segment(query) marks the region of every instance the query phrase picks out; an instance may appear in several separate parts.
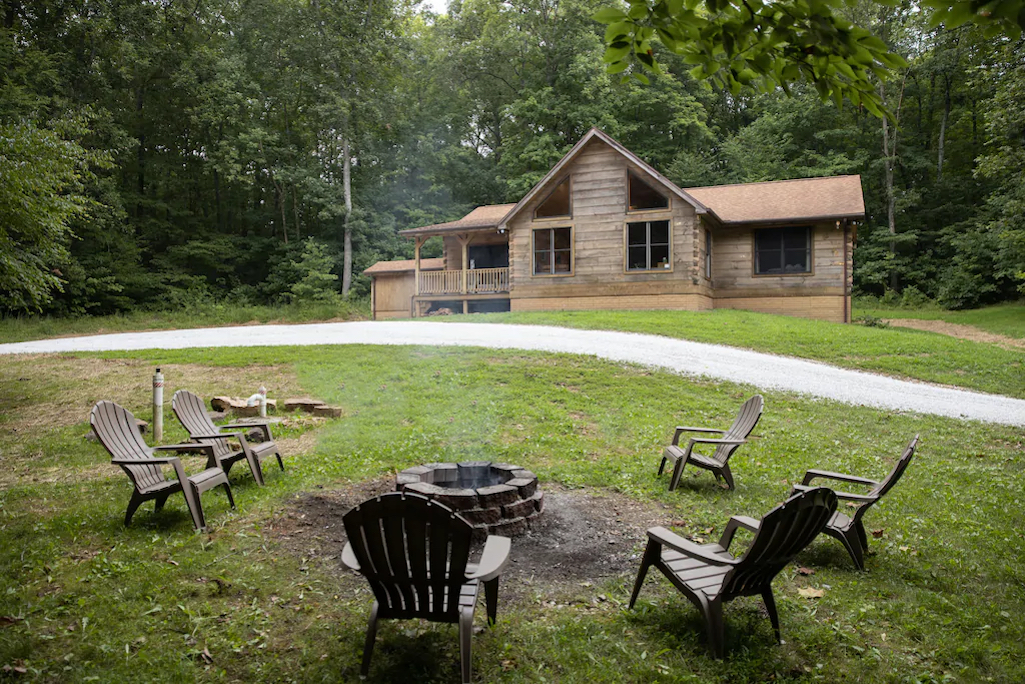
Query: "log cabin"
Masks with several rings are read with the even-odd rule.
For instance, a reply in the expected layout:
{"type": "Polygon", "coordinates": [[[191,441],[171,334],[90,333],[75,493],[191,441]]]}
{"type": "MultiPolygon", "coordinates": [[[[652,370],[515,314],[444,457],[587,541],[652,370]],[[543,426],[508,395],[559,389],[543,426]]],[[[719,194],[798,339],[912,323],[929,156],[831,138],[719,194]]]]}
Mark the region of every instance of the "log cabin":
{"type": "Polygon", "coordinates": [[[865,214],[860,176],[850,175],[681,189],[600,129],[592,129],[517,203],[481,206],[455,221],[401,231],[414,241],[414,259],[376,263],[364,272],[372,277],[372,307],[374,319],[418,317],[435,312],[467,313],[497,311],[626,309],[699,309],[732,308],[849,323],[854,241],[857,223],[865,214]],[[422,260],[419,253],[426,239],[442,237],[443,257],[422,260]]]}

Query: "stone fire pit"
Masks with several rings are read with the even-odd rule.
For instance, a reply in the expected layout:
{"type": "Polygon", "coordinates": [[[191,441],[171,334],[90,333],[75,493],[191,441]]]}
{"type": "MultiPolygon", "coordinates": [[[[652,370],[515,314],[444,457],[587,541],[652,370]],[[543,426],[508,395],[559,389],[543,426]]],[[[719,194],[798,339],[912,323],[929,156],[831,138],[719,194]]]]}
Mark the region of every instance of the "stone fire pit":
{"type": "Polygon", "coordinates": [[[525,532],[530,521],[539,516],[543,509],[543,494],[539,488],[537,475],[516,465],[481,461],[455,463],[435,463],[411,467],[400,472],[396,479],[396,490],[418,493],[448,506],[473,525],[478,535],[495,534],[514,536],[525,532]]]}

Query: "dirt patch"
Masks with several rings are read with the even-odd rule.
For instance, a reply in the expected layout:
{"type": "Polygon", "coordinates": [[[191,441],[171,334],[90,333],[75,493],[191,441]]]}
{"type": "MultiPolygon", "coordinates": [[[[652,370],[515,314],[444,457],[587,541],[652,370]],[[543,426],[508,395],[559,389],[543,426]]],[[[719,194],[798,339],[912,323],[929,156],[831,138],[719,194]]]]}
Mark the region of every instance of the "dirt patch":
{"type": "Polygon", "coordinates": [[[942,334],[957,338],[978,342],[991,343],[1009,349],[1025,349],[1025,340],[1013,338],[982,330],[974,326],[951,323],[939,320],[909,319],[885,319],[886,323],[893,326],[909,328],[942,334]]]}
{"type": "MultiPolygon", "coordinates": [[[[669,522],[665,506],[640,502],[615,492],[542,486],[545,496],[545,511],[527,533],[513,539],[511,559],[502,579],[504,600],[523,600],[527,592],[574,592],[607,578],[632,576],[636,571],[648,527],[669,522]]],[[[318,491],[299,495],[264,528],[265,533],[298,557],[340,564],[340,556],[346,540],[342,518],[349,509],[363,500],[394,490],[394,479],[389,477],[355,484],[343,489],[318,491]]]]}
{"type": "MultiPolygon", "coordinates": [[[[100,399],[114,400],[138,415],[148,415],[151,398],[151,381],[154,365],[146,360],[126,359],[83,358],[71,356],[28,355],[5,359],[0,381],[13,387],[23,384],[32,387],[4,398],[13,405],[0,408],[10,411],[5,426],[16,432],[41,430],[73,425],[86,420],[93,405],[100,399]]],[[[292,368],[287,366],[218,367],[194,364],[162,364],[165,381],[165,405],[169,405],[175,390],[187,388],[203,396],[218,394],[236,394],[248,396],[261,385],[268,387],[271,397],[283,397],[302,392],[292,368]]]]}

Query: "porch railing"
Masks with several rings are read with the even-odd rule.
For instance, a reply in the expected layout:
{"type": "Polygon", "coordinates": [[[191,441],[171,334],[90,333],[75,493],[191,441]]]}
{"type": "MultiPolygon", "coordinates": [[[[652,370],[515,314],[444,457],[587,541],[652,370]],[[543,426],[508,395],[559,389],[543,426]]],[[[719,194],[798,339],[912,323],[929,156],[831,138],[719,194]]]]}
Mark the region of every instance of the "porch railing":
{"type": "Polygon", "coordinates": [[[501,293],[509,291],[509,270],[506,266],[499,268],[489,268],[458,270],[424,271],[420,272],[419,293],[423,295],[458,294],[478,294],[501,293]]]}

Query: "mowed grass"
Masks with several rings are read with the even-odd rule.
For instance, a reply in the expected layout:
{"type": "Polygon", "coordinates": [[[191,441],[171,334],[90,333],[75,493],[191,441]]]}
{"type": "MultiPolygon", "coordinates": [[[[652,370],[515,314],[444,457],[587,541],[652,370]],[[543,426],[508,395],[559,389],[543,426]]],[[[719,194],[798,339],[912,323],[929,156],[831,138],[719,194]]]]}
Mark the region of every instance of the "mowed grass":
{"type": "Polygon", "coordinates": [[[521,312],[442,317],[433,320],[549,325],[598,330],[612,330],[660,335],[820,361],[842,367],[886,374],[895,377],[945,384],[986,392],[1025,398],[1025,350],[1001,348],[995,345],[958,339],[935,333],[899,328],[883,328],[833,323],[737,310],[720,309],[706,312],[678,311],[599,311],[521,312]]]}
{"type": "Polygon", "coordinates": [[[370,317],[369,299],[356,299],[338,304],[315,304],[300,306],[268,306],[221,304],[199,304],[187,310],[175,311],[135,311],[117,315],[59,318],[44,316],[32,316],[0,318],[0,343],[5,343],[59,337],[136,331],[181,329],[249,324],[284,323],[288,324],[337,320],[362,320],[370,317]]]}
{"type": "Polygon", "coordinates": [[[863,304],[855,300],[853,311],[855,316],[870,316],[883,319],[898,319],[905,318],[929,320],[940,320],[952,323],[975,326],[985,331],[1017,339],[1025,339],[1025,301],[1011,302],[976,309],[960,311],[950,311],[938,308],[907,309],[902,307],[890,308],[868,301],[863,304]]]}
{"type": "MultiPolygon", "coordinates": [[[[4,359],[0,375],[0,664],[24,670],[23,681],[356,682],[370,598],[365,585],[286,523],[304,498],[391,476],[398,469],[432,460],[507,460],[533,469],[545,485],[617,493],[643,505],[664,507],[664,521],[683,535],[716,538],[731,514],[761,515],[785,497],[790,487],[810,466],[882,477],[911,436],[921,434],[920,450],[898,487],[870,512],[869,573],[857,573],[837,541],[822,537],[798,559],[811,576],[787,568],[774,583],[786,645],[775,645],[759,599],[739,599],[726,606],[728,660],[711,660],[697,611],[655,572],[634,611],[625,610],[636,565],[611,580],[535,586],[515,597],[500,593],[499,624],[474,636],[474,674],[477,682],[761,682],[768,681],[963,682],[1025,680],[1023,534],[1013,515],[1024,495],[1022,431],[1013,428],[847,406],[766,392],[766,412],[752,439],[731,461],[739,486],[733,493],[719,490],[708,473],[687,471],[679,491],[666,492],[666,478],[655,478],[659,454],[676,424],[726,425],[752,388],[709,382],[568,355],[409,347],[355,347],[229,349],[4,359]],[[167,374],[168,396],[186,381],[207,396],[217,388],[238,395],[263,377],[273,396],[302,391],[343,407],[346,415],[316,428],[302,424],[283,431],[287,472],[268,467],[267,487],[257,488],[239,465],[232,473],[238,511],[231,511],[219,491],[203,497],[211,529],[195,535],[180,496],[158,516],[147,503],[127,529],[121,523],[131,486],[100,446],[83,439],[89,405],[99,397],[115,399],[147,419],[148,375],[158,362],[167,374]],[[819,599],[803,598],[800,588],[822,589],[819,599]],[[70,404],[74,412],[53,413],[54,402],[70,404]]],[[[409,622],[381,626],[369,682],[459,682],[456,628],[409,622]]],[[[185,436],[168,414],[166,441],[185,436]]],[[[637,528],[635,553],[643,550],[644,529],[637,528]]]]}

